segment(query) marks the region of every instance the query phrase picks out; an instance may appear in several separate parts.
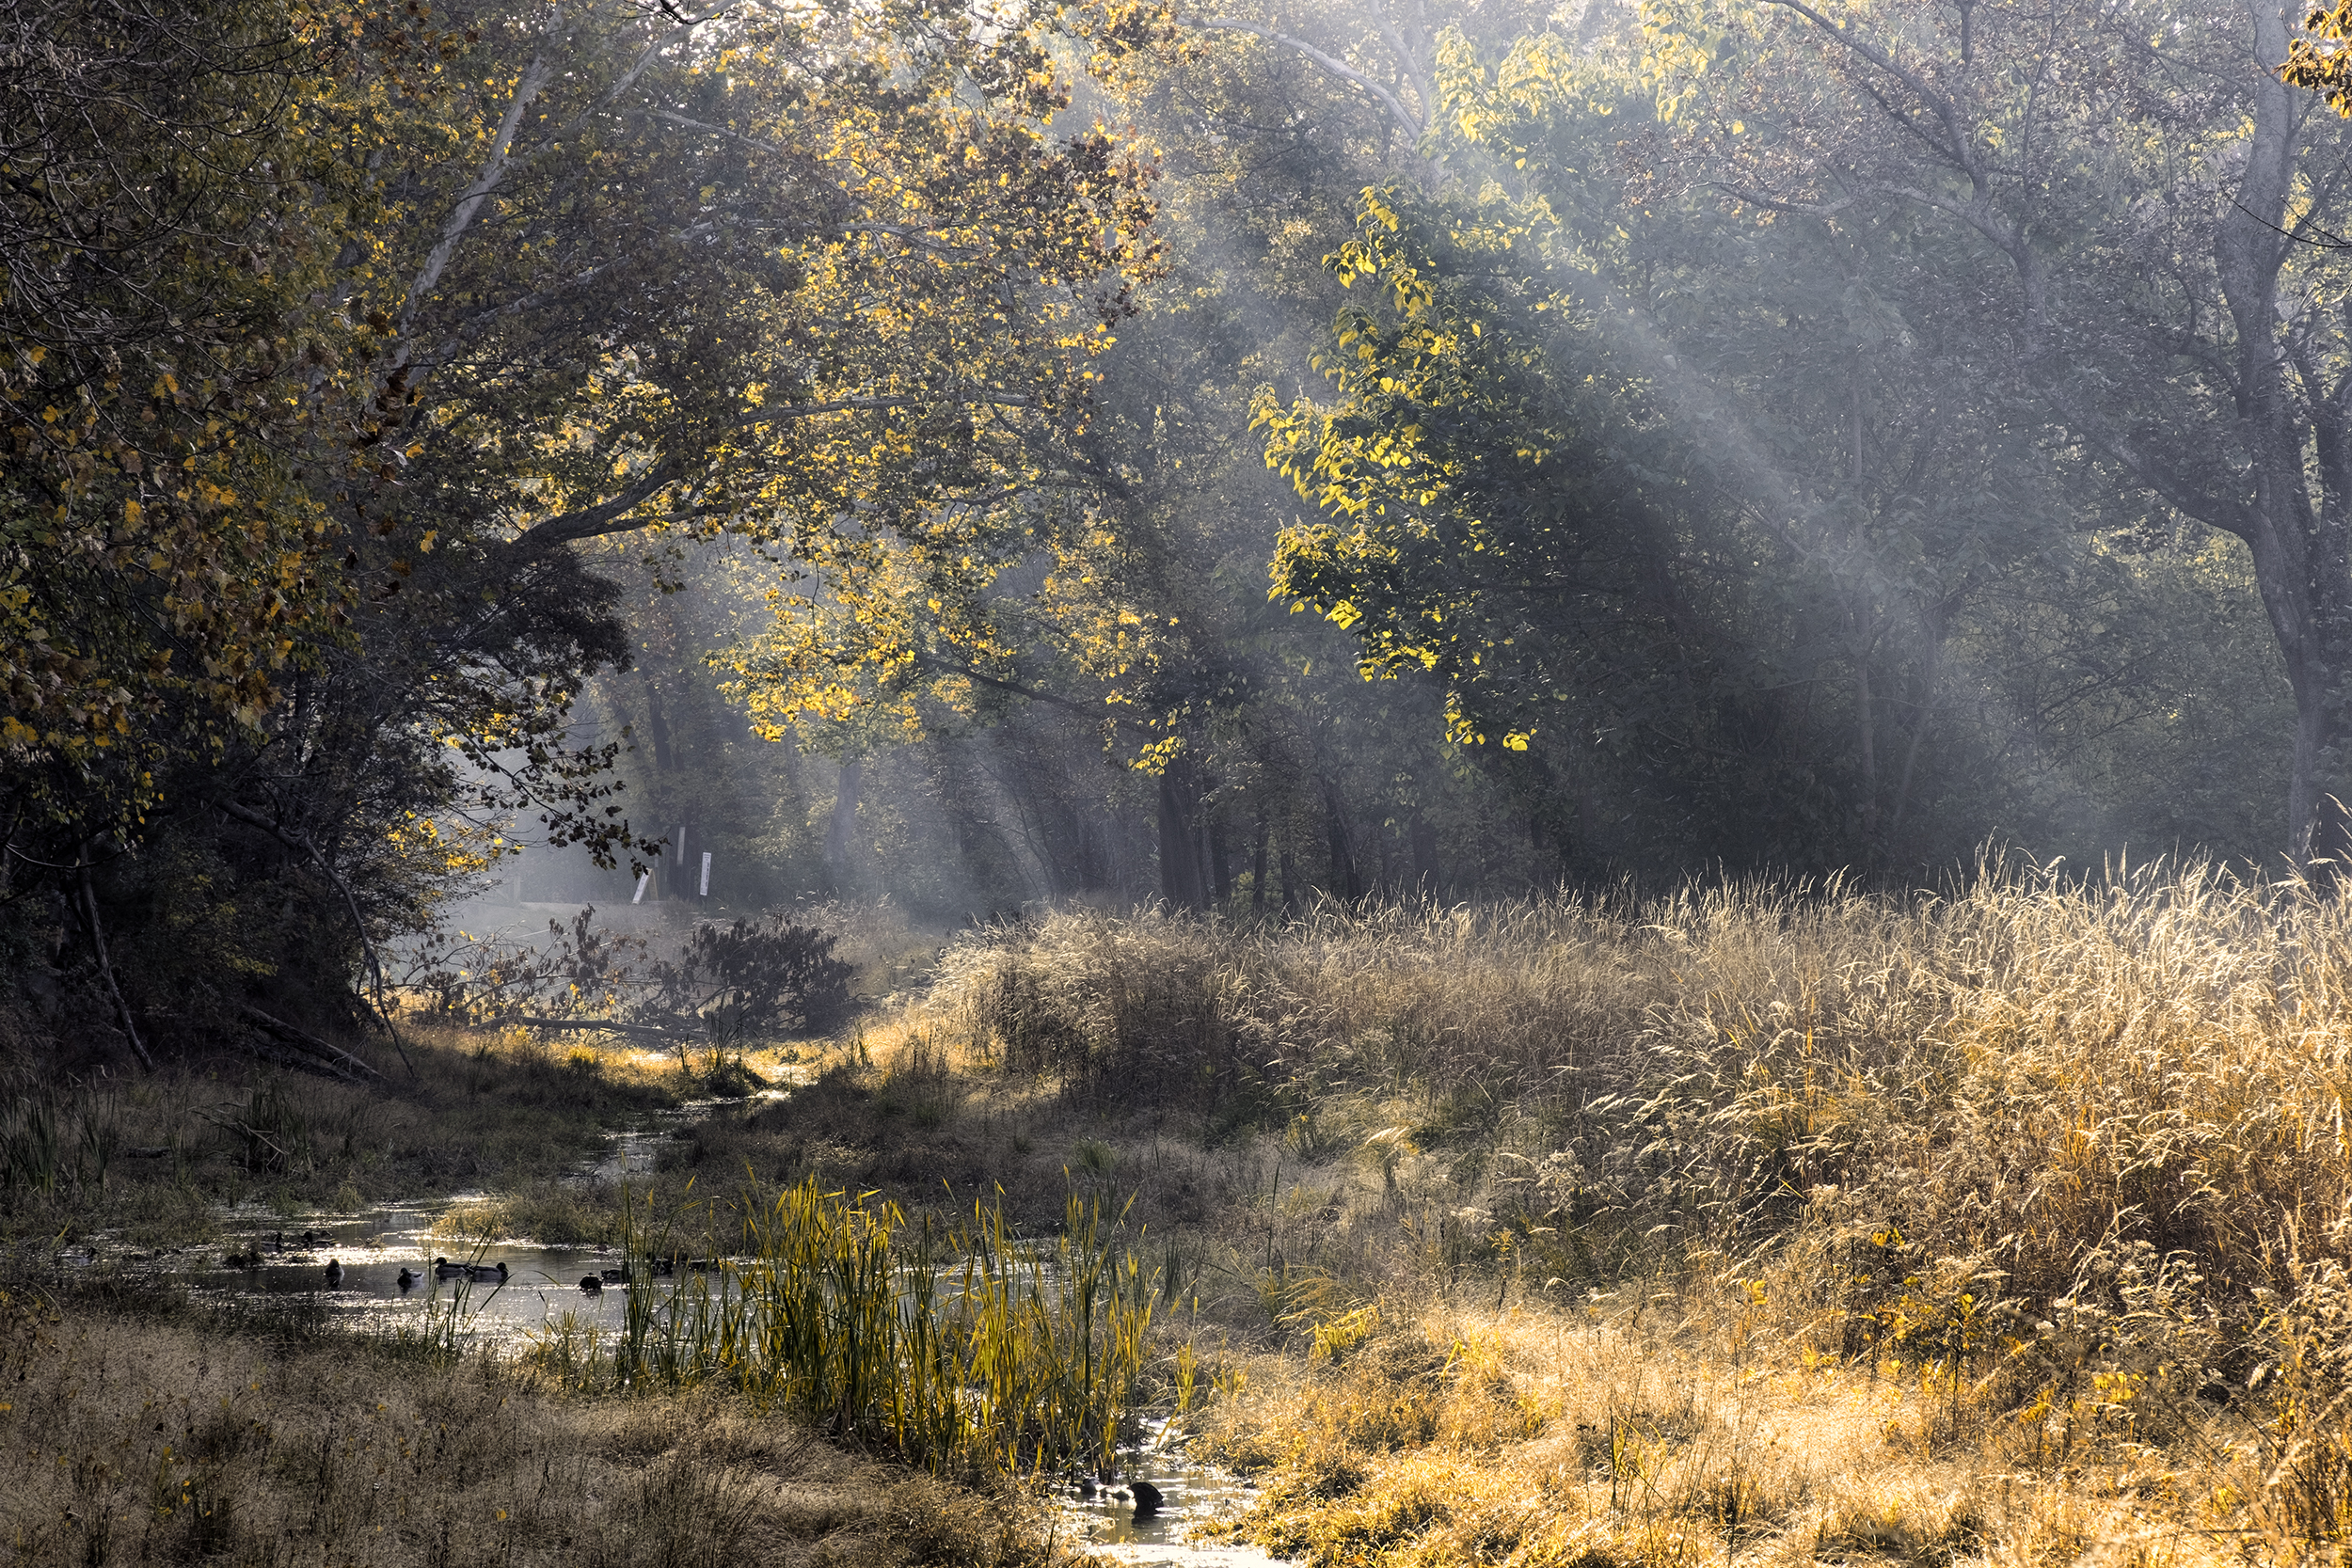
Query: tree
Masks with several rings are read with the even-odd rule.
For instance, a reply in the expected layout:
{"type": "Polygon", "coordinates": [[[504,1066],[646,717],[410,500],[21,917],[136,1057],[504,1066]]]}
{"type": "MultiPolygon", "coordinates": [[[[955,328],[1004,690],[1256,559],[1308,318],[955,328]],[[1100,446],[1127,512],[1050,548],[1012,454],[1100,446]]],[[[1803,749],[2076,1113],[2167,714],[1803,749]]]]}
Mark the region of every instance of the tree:
{"type": "MultiPolygon", "coordinates": [[[[7,608],[24,632],[8,784],[20,811],[58,801],[59,824],[14,844],[45,864],[87,837],[87,779],[38,777],[144,747],[117,795],[116,870],[96,890],[123,917],[162,909],[166,857],[135,852],[170,833],[216,890],[278,885],[339,914],[352,944],[313,967],[339,976],[482,866],[501,823],[536,812],[544,833],[610,858],[651,849],[611,799],[614,745],[564,738],[583,679],[628,656],[612,584],[585,553],[626,538],[738,531],[784,563],[779,610],[848,609],[776,665],[787,706],[890,661],[908,610],[882,584],[922,583],[913,613],[945,639],[947,682],[980,682],[992,657],[981,594],[1006,537],[1030,537],[1057,493],[1095,482],[1076,451],[1093,353],[1149,261],[1149,168],[1100,132],[1055,139],[1045,122],[1064,102],[1031,16],[917,4],[826,14],[741,8],[710,20],[612,0],[553,9],[483,2],[428,10],[222,8],[190,64],[170,53],[175,17],[147,18],[171,75],[109,119],[124,36],[66,3],[34,20],[77,46],[12,83],[10,105],[65,104],[12,150],[12,172],[48,156],[38,182],[19,182],[9,398],[26,411],[3,501],[21,550],[7,608]],[[178,581],[135,581],[156,635],[61,649],[55,629],[104,600],[55,570],[165,574],[172,558],[132,548],[131,534],[168,523],[192,542],[178,581]],[[172,506],[115,504],[152,463],[102,425],[120,350],[100,328],[150,353],[123,417],[179,430],[172,506]],[[90,277],[123,298],[97,326],[58,314],[60,299],[106,298],[90,277]],[[41,230],[65,189],[93,209],[41,230]],[[188,211],[141,206],[195,181],[188,211]],[[208,750],[176,744],[194,721],[220,736],[208,750]],[[118,650],[146,688],[96,664],[118,650]],[[200,657],[155,657],[166,632],[200,657]],[[81,413],[45,388],[82,388],[81,413]]],[[[246,925],[246,959],[157,983],[215,992],[230,1011],[292,951],[246,925]]]]}
{"type": "MultiPolygon", "coordinates": [[[[2109,777],[2106,752],[2181,729],[2185,685],[2220,673],[2176,662],[2166,639],[2127,627],[2158,611],[2185,616],[2175,634],[2217,637],[2137,513],[2117,509],[2035,397],[2006,372],[2008,325],[1981,287],[1953,288],[1954,240],[1912,210],[1760,213],[1683,180],[1632,52],[1546,34],[1502,41],[1443,37],[1437,74],[1452,188],[1379,193],[1330,263],[1358,298],[1339,312],[1327,399],[1260,404],[1270,453],[1326,516],[1284,535],[1277,586],[1354,630],[1369,677],[1434,676],[1447,688],[1457,735],[1533,799],[1591,863],[1687,864],[1692,856],[1916,869],[1963,857],[1995,827],[2051,848],[2128,827],[2098,816],[2068,773],[2109,777]]],[[[2128,824],[2172,844],[2183,812],[2125,787],[2153,814],[2128,824]]]]}
{"type": "Polygon", "coordinates": [[[298,118],[341,57],[299,34],[266,4],[93,8],[57,0],[8,11],[6,129],[0,133],[0,397],[8,428],[0,459],[0,741],[12,818],[59,824],[66,842],[133,828],[153,802],[160,761],[186,747],[214,751],[252,727],[296,649],[327,637],[341,594],[323,560],[327,522],[286,459],[312,425],[333,421],[342,386],[310,372],[325,347],[304,329],[339,243],[341,171],[295,133],[298,118]]]}
{"type": "Polygon", "coordinates": [[[1984,293],[1982,309],[2011,340],[2007,372],[2079,443],[2082,459],[2155,515],[2179,516],[2243,541],[2296,702],[2295,752],[2287,806],[2288,841],[2299,861],[2338,861],[2352,845],[2345,808],[2352,673],[2352,427],[2344,419],[2352,370],[2328,258],[2309,242],[2343,229],[2344,129],[2272,71],[2291,54],[2288,13],[2261,0],[2214,8],[2142,3],[2097,8],[1896,4],[1863,9],[1774,0],[1760,5],[1691,5],[1657,13],[1654,59],[1689,157],[1758,210],[1797,214],[1907,207],[1955,236],[1948,278],[1984,293]]]}
{"type": "Polygon", "coordinates": [[[491,817],[539,810],[541,837],[610,855],[651,849],[602,798],[612,745],[567,751],[558,738],[582,677],[622,655],[611,593],[582,553],[652,532],[681,540],[726,532],[758,546],[778,570],[772,621],[742,672],[756,720],[871,724],[909,713],[931,691],[1012,684],[1011,650],[992,623],[993,575],[1073,515],[1057,498],[1093,483],[1073,443],[1086,413],[1086,366],[1150,261],[1148,169],[1099,131],[1053,141],[1043,122],[1065,102],[1029,20],[920,4],[834,15],[752,9],[696,24],[625,4],[513,14],[490,7],[382,51],[381,109],[354,117],[350,135],[389,194],[383,240],[353,263],[346,317],[367,323],[378,412],[373,481],[339,496],[381,626],[366,640],[365,678],[405,705],[371,708],[373,734],[447,736],[473,777],[445,768],[437,792],[491,817]]]}

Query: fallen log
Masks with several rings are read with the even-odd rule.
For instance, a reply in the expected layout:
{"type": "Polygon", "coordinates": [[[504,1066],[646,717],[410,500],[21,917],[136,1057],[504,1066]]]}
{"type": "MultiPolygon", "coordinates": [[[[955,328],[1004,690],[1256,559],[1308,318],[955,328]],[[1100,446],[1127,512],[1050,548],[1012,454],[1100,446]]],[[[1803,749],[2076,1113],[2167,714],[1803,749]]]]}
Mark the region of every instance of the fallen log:
{"type": "Polygon", "coordinates": [[[271,1040],[263,1035],[257,1033],[247,1037],[245,1047],[257,1057],[286,1067],[328,1077],[358,1086],[367,1086],[368,1081],[326,1060],[308,1052],[294,1050],[271,1040]]]}
{"type": "Polygon", "coordinates": [[[625,1023],[612,1021],[548,1019],[517,1014],[496,1022],[501,1025],[513,1024],[549,1031],[594,1031],[606,1032],[668,1044],[699,1043],[701,1037],[691,1033],[665,1029],[659,1026],[625,1023]]]}
{"type": "Polygon", "coordinates": [[[278,1036],[300,1045],[322,1059],[322,1066],[336,1064],[341,1069],[333,1074],[356,1083],[364,1078],[382,1082],[382,1074],[370,1065],[311,1034],[275,1017],[249,1004],[241,1004],[245,1015],[278,1036]]]}

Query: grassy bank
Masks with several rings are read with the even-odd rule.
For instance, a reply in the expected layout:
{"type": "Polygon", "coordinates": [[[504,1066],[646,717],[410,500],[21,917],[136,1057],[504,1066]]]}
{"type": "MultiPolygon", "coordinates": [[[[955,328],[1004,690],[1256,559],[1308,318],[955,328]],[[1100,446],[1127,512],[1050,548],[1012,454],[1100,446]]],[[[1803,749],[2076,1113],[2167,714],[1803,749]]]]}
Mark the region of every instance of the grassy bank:
{"type": "MultiPolygon", "coordinates": [[[[1123,1394],[1176,1412],[1198,1446],[1264,1482],[1243,1534],[1321,1565],[1877,1560],[1948,1563],[2341,1561],[2352,1541],[2352,921],[2343,901],[2190,871],[2080,886],[1996,869],[1943,897],[1882,898],[1836,889],[1703,888],[1655,900],[1563,898],[1482,910],[1333,911],[1265,927],[1070,911],[956,942],[921,1000],[866,1017],[788,1098],[724,1107],[668,1145],[637,1211],[694,1254],[761,1252],[762,1190],[877,1195],[943,1225],[985,1197],[1033,1236],[1057,1234],[1073,1197],[1126,1212],[1134,1292],[1152,1288],[1151,1353],[1123,1394]]],[[[520,1183],[465,1220],[489,1234],[616,1234],[619,1194],[520,1183]]],[[[541,1355],[534,1398],[564,1392],[599,1421],[645,1396],[606,1359],[541,1355]]],[[[497,1070],[612,1077],[550,1056],[497,1070]]],[[[740,1375],[661,1399],[751,1397],[740,1375]]]]}
{"type": "MultiPolygon", "coordinates": [[[[213,1235],[221,1204],[259,1203],[282,1212],[357,1209],[391,1198],[437,1197],[466,1189],[551,1190],[558,1174],[599,1153],[607,1131],[629,1124],[692,1091],[675,1065],[620,1051],[549,1046],[518,1033],[498,1037],[426,1027],[405,1035],[413,1073],[376,1041],[386,1078],[362,1087],[233,1056],[171,1064],[153,1075],[125,1076],[94,1064],[62,1073],[0,1066],[0,1242],[48,1241],[106,1227],[133,1245],[179,1245],[213,1235]]],[[[618,1198],[590,1196],[599,1213],[618,1198]]]]}
{"type": "Polygon", "coordinates": [[[268,1338],[144,1309],[126,1313],[82,1302],[60,1317],[23,1295],[0,1298],[0,1543],[25,1567],[190,1562],[358,1565],[472,1560],[588,1567],[652,1564],[928,1564],[1008,1568],[1051,1560],[1051,1523],[1014,1495],[984,1496],[846,1455],[793,1425],[711,1392],[597,1401],[564,1396],[523,1364],[479,1355],[450,1362],[338,1337],[268,1338]]]}

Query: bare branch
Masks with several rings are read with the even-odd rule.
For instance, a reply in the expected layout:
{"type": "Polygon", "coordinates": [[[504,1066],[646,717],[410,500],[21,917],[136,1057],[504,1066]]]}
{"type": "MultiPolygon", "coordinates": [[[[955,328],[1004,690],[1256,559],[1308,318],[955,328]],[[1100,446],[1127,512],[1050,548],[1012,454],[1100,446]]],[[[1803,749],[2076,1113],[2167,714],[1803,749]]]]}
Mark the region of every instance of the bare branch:
{"type": "Polygon", "coordinates": [[[413,1079],[417,1073],[394,1025],[385,997],[386,980],[378,951],[366,927],[365,919],[350,884],[308,834],[292,832],[270,818],[231,800],[219,802],[226,815],[267,832],[290,847],[304,849],[341,893],[370,965],[375,983],[375,1007],[413,1079]]]}
{"type": "MultiPolygon", "coordinates": [[[[521,76],[481,172],[460,198],[442,229],[442,234],[407,290],[397,326],[405,341],[413,325],[418,307],[447,268],[465,231],[486,198],[503,180],[513,139],[524,113],[554,74],[543,50],[535,55],[521,76]]],[[[395,368],[407,362],[405,342],[394,360],[395,368]]]]}
{"type": "MultiPolygon", "coordinates": [[[[421,300],[437,282],[485,200],[501,185],[515,167],[528,167],[571,139],[585,122],[624,95],[677,36],[671,32],[656,39],[596,102],[550,133],[533,153],[518,160],[511,159],[513,143],[523,115],[556,74],[544,48],[535,54],[519,81],[480,174],[462,196],[443,226],[441,236],[411,284],[399,319],[400,334],[405,339],[421,300]]],[[[405,344],[394,359],[395,368],[408,361],[405,344]]],[[[672,14],[675,20],[689,30],[696,24],[672,14]]]]}

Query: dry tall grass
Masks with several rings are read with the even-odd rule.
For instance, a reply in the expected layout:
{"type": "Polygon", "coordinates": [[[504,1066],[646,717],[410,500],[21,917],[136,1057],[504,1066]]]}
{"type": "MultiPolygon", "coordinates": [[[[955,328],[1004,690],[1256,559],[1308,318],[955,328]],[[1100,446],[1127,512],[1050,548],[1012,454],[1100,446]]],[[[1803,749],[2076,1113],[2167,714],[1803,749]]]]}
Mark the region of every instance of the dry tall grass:
{"type": "Polygon", "coordinates": [[[1010,1497],[990,1498],[840,1454],[790,1425],[708,1396],[597,1401],[556,1396],[519,1366],[481,1354],[445,1365],[395,1357],[333,1338],[293,1348],[81,1309],[61,1321],[25,1299],[0,1297],[0,1544],[24,1568],[205,1562],[245,1568],[477,1561],[589,1568],[739,1568],[752,1563],[1009,1568],[1052,1560],[1050,1522],[1010,1497]]]}
{"type": "MultiPolygon", "coordinates": [[[[2352,914],[2344,899],[2196,868],[2133,871],[2082,883],[1994,863],[1946,896],[1883,897],[1834,886],[1694,888],[1658,900],[1568,896],[1490,910],[1328,910],[1281,929],[1073,911],[954,949],[926,1015],[1004,1072],[1060,1086],[1071,1106],[1195,1117],[1227,1152],[1233,1208],[1196,1243],[1196,1280],[1257,1305],[1301,1349],[1373,1302],[1421,1335],[1420,1313],[1394,1305],[1442,1293],[1457,1351],[1468,1322],[1490,1323],[1505,1378],[1537,1377],[1551,1361],[1510,1353],[1576,1321],[1642,1328],[1643,1354],[1814,1380],[1774,1406],[1784,1425],[1829,1385],[1899,1390],[1903,1419],[1820,1427],[1866,1433],[1760,1513],[1716,1471],[1648,1537],[1615,1522],[1524,1560],[1669,1560],[1794,1542],[2049,1560],[2058,1540],[2118,1538],[2122,1519],[2164,1520],[2173,1556],[2336,1549],[2352,1535],[2352,1151],[2344,1122],[2352,1079],[2352,914]],[[1899,1435],[1919,1495],[1876,1525],[1888,1431],[1899,1435]]],[[[1566,1443],[1564,1476],[1587,1488],[1600,1461],[1564,1433],[1605,1428],[1591,1392],[1525,1412],[1524,1432],[1424,1425],[1413,1463],[1566,1443]]],[[[1304,1491],[1334,1509],[1403,1462],[1359,1467],[1349,1439],[1306,1445],[1354,1486],[1304,1491]]],[[[1333,1560],[1448,1560],[1429,1525],[1333,1560]]],[[[1692,1452],[1717,1417],[1655,1424],[1661,1451],[1692,1452]]],[[[1557,1523],[1578,1510],[1537,1498],[1532,1516],[1557,1523]]],[[[1319,1430],[1294,1410],[1281,1430],[1319,1430]]]]}
{"type": "Polygon", "coordinates": [[[394,1065],[384,1085],[363,1087],[239,1061],[171,1065],[156,1074],[132,1078],[50,1072],[26,1060],[0,1072],[0,1244],[104,1231],[137,1245],[179,1245],[212,1235],[224,1204],[260,1201],[286,1213],[321,1209],[353,1210],[393,1197],[437,1197],[463,1188],[541,1185],[605,1150],[607,1130],[632,1122],[692,1091],[675,1065],[576,1042],[559,1051],[518,1031],[501,1036],[427,1027],[406,1037],[415,1076],[394,1065]]]}

